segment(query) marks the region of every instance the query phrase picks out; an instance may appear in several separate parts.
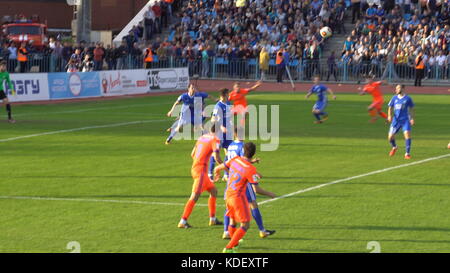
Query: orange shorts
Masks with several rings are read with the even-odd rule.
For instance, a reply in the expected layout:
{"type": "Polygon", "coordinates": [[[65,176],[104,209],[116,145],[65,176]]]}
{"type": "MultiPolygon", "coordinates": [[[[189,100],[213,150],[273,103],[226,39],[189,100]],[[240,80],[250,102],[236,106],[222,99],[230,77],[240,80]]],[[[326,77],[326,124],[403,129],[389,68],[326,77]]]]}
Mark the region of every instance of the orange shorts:
{"type": "Polygon", "coordinates": [[[243,105],[236,105],[232,108],[231,112],[235,115],[242,114],[240,115],[245,115],[247,113],[248,109],[248,107],[243,105]]]}
{"type": "Polygon", "coordinates": [[[382,100],[376,100],[368,107],[373,108],[380,111],[382,110],[382,108],[384,101],[382,100]]]}
{"type": "Polygon", "coordinates": [[[194,180],[193,186],[192,188],[192,192],[200,194],[205,191],[208,191],[215,187],[214,183],[212,182],[208,176],[207,167],[206,165],[202,166],[198,166],[194,168],[191,170],[191,174],[194,180]]]}
{"type": "Polygon", "coordinates": [[[245,195],[241,197],[231,198],[227,198],[226,202],[226,206],[227,210],[226,215],[233,219],[237,222],[241,223],[246,222],[250,222],[251,218],[250,206],[248,202],[247,198],[245,195]]]}

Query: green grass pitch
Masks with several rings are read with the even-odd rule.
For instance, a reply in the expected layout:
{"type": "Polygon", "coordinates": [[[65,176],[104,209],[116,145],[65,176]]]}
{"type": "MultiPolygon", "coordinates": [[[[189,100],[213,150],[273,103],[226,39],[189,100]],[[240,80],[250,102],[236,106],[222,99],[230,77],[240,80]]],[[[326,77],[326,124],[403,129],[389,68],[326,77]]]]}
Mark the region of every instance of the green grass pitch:
{"type": "MultiPolygon", "coordinates": [[[[70,252],[66,247],[70,241],[80,242],[81,252],[220,252],[227,243],[221,239],[222,227],[208,227],[207,194],[202,196],[190,219],[193,229],[181,230],[176,227],[192,187],[190,154],[194,141],[175,141],[169,146],[163,145],[167,134],[165,130],[173,121],[165,116],[176,96],[172,95],[46,105],[26,105],[13,107],[18,124],[0,123],[0,160],[1,164],[0,193],[0,252],[70,252]],[[121,124],[135,121],[148,121],[144,123],[121,124]],[[41,197],[46,199],[36,200],[30,197],[41,197]],[[61,130],[68,131],[42,135],[61,130]],[[84,130],[69,129],[91,127],[84,130]],[[28,138],[15,138],[34,135],[28,138]]],[[[450,156],[440,159],[339,183],[262,205],[261,210],[266,227],[278,231],[273,237],[260,239],[253,221],[240,252],[369,252],[366,245],[371,241],[379,242],[382,252],[450,252],[450,220],[448,213],[450,206],[450,156]]],[[[450,140],[450,97],[441,95],[412,95],[416,105],[416,124],[413,128],[412,161],[403,160],[404,142],[401,133],[397,138],[400,149],[395,158],[389,158],[388,127],[381,120],[371,125],[365,108],[370,104],[370,97],[353,94],[338,94],[338,99],[328,104],[329,119],[325,124],[315,125],[310,111],[315,99],[305,100],[304,93],[255,93],[248,96],[249,103],[280,105],[280,146],[276,152],[256,152],[263,161],[256,167],[264,176],[262,187],[281,195],[340,179],[447,154],[447,145],[450,140]]],[[[222,219],[223,201],[218,197],[218,215],[222,219]]],[[[225,185],[221,181],[217,185],[221,196],[225,185]]],[[[259,201],[268,200],[259,196],[259,201]]]]}

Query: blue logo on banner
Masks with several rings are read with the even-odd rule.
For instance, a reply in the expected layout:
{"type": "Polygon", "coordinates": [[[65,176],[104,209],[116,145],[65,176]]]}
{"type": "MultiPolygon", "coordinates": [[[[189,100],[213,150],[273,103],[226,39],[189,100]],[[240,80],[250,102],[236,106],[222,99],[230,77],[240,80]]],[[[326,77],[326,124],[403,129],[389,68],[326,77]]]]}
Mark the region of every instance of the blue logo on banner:
{"type": "MultiPolygon", "coordinates": [[[[40,94],[40,84],[39,80],[11,80],[17,95],[40,94]]],[[[8,84],[5,84],[7,94],[11,94],[11,91],[8,84]]]]}
{"type": "Polygon", "coordinates": [[[90,97],[101,96],[101,93],[99,75],[97,72],[85,72],[81,73],[52,73],[48,74],[49,89],[50,93],[50,98],[53,99],[76,98],[81,97],[90,97]]]}

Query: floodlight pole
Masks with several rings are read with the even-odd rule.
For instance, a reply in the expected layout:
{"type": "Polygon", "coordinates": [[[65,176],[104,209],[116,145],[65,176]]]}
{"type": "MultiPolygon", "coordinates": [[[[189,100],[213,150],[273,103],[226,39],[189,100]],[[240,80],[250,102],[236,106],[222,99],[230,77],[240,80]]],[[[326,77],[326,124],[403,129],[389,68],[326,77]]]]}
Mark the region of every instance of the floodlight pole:
{"type": "Polygon", "coordinates": [[[77,42],[83,41],[90,42],[91,25],[92,25],[91,17],[92,5],[92,0],[78,0],[80,3],[78,7],[76,21],[77,19],[77,42]]]}

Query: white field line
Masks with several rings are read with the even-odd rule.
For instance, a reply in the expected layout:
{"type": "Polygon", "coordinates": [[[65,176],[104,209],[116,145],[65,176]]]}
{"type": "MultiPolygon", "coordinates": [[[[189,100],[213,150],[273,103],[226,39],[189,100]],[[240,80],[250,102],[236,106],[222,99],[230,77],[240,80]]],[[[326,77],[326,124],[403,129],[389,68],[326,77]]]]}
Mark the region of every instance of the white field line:
{"type": "MultiPolygon", "coordinates": [[[[135,107],[140,107],[149,106],[160,105],[163,103],[149,103],[145,104],[135,104],[118,106],[104,107],[90,108],[75,110],[71,110],[52,112],[34,112],[18,114],[14,115],[16,117],[32,116],[39,115],[60,114],[73,113],[80,113],[85,112],[102,110],[119,109],[125,109],[135,107]]],[[[146,113],[141,113],[144,114],[146,113]]]]}
{"type": "MultiPolygon", "coordinates": [[[[343,182],[360,178],[401,168],[419,164],[448,157],[450,157],[450,153],[449,154],[443,155],[422,160],[410,163],[400,165],[379,170],[359,175],[337,180],[308,188],[284,195],[276,198],[263,201],[258,203],[260,205],[279,200],[285,198],[331,185],[343,182]]],[[[146,201],[124,200],[93,199],[73,198],[40,197],[26,196],[0,196],[0,199],[32,200],[51,201],[65,201],[88,202],[118,203],[129,204],[156,205],[169,205],[184,206],[184,203],[156,202],[146,201]]],[[[207,204],[203,204],[197,203],[196,206],[208,206],[207,204]]],[[[216,205],[219,207],[223,207],[225,205],[216,205]]]]}
{"type": "MultiPolygon", "coordinates": [[[[73,198],[65,198],[47,197],[25,196],[0,196],[0,199],[8,199],[25,200],[29,200],[52,201],[63,201],[86,202],[109,203],[131,204],[154,205],[164,205],[179,206],[183,206],[186,204],[182,203],[160,202],[145,201],[127,200],[119,200],[99,199],[95,199],[73,198]]],[[[197,203],[196,206],[209,206],[206,204],[201,204],[197,203]]]]}
{"type": "Polygon", "coordinates": [[[416,165],[435,160],[441,159],[446,157],[450,157],[450,154],[446,154],[440,156],[434,157],[410,163],[404,164],[375,171],[359,175],[346,178],[340,179],[326,183],[311,187],[294,192],[277,197],[273,199],[269,199],[258,203],[260,205],[266,204],[272,202],[289,197],[310,191],[322,188],[327,186],[360,178],[389,171],[410,166],[416,165]]]}
{"type": "Polygon", "coordinates": [[[29,138],[42,136],[46,135],[50,135],[64,133],[80,131],[92,129],[107,128],[124,126],[136,124],[146,123],[159,122],[163,122],[168,120],[143,120],[141,121],[136,121],[120,123],[101,125],[83,127],[77,128],[69,129],[54,131],[47,132],[34,134],[15,137],[3,139],[0,139],[0,143],[29,138]]]}

